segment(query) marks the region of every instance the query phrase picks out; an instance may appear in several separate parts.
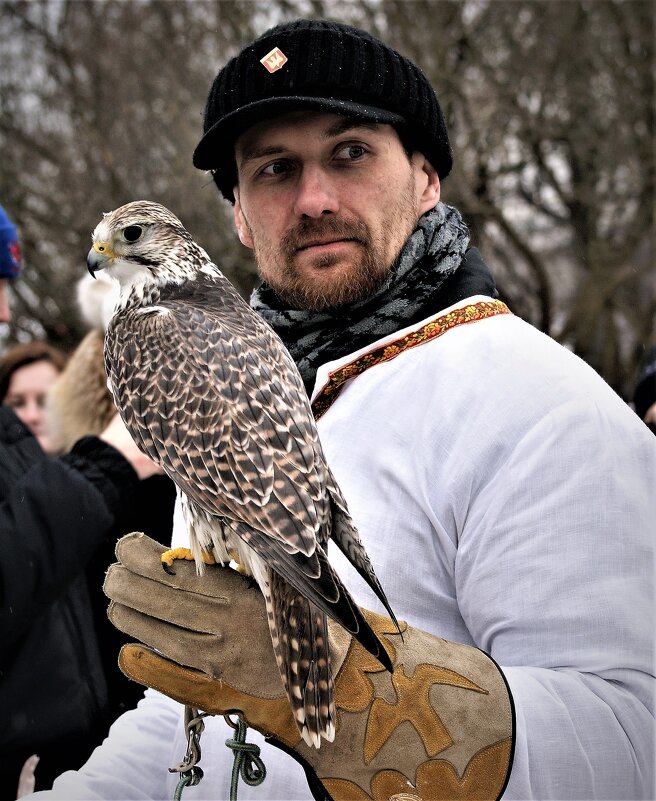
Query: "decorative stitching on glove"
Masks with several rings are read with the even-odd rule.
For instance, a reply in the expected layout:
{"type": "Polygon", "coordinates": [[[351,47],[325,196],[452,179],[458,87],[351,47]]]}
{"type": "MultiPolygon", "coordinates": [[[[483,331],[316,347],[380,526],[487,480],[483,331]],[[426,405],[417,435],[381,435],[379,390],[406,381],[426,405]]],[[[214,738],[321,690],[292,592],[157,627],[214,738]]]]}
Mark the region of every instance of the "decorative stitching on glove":
{"type": "Polygon", "coordinates": [[[454,742],[432,705],[429,698],[430,687],[437,683],[455,686],[488,695],[489,693],[457,672],[428,664],[419,664],[411,676],[406,675],[404,665],[395,666],[395,671],[391,678],[396,694],[396,700],[393,704],[380,697],[375,698],[371,707],[367,724],[364,751],[364,764],[369,764],[398,727],[406,720],[410,723],[422,739],[427,755],[435,756],[454,742]]]}
{"type": "MultiPolygon", "coordinates": [[[[375,690],[372,681],[364,674],[369,673],[378,673],[386,670],[379,661],[353,640],[350,646],[346,657],[336,680],[336,706],[348,712],[361,712],[367,709],[373,701],[375,696],[375,690]],[[342,687],[345,692],[339,692],[342,687]]],[[[396,662],[396,648],[384,635],[398,635],[397,629],[389,618],[363,610],[365,617],[385,648],[393,664],[396,662]]],[[[407,629],[407,622],[399,621],[400,632],[404,633],[407,629]]]]}
{"type": "Polygon", "coordinates": [[[469,801],[473,799],[496,799],[503,785],[510,756],[512,737],[483,748],[474,755],[468,764],[463,777],[459,778],[453,766],[445,760],[429,760],[418,766],[414,785],[400,772],[389,770],[379,771],[371,780],[371,796],[355,783],[342,779],[322,779],[323,784],[332,797],[346,799],[350,801],[425,801],[469,801]]]}

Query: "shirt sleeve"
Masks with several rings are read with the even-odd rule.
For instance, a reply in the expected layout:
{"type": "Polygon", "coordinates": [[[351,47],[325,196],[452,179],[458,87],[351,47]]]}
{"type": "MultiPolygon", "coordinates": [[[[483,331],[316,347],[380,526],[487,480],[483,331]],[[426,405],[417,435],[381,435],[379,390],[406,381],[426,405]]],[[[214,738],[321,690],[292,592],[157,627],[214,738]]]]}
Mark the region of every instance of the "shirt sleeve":
{"type": "MultiPolygon", "coordinates": [[[[136,708],[121,715],[111,727],[108,736],[101,746],[97,747],[81,770],[64,772],[55,781],[51,790],[34,793],[27,797],[32,801],[95,801],[113,799],[129,799],[133,801],[164,801],[171,798],[169,767],[177,731],[181,724],[183,706],[153,690],[147,690],[136,708]]],[[[184,795],[194,796],[188,787],[184,795]]],[[[179,759],[185,754],[180,750],[179,759]]]]}
{"type": "Polygon", "coordinates": [[[459,544],[456,569],[457,591],[461,612],[476,643],[500,664],[509,683],[516,709],[517,733],[514,765],[504,799],[654,799],[653,639],[654,635],[653,558],[654,492],[656,485],[655,444],[643,425],[628,412],[618,415],[615,402],[590,402],[563,403],[542,416],[513,443],[498,444],[495,455],[481,460],[480,482],[474,490],[459,544]]]}

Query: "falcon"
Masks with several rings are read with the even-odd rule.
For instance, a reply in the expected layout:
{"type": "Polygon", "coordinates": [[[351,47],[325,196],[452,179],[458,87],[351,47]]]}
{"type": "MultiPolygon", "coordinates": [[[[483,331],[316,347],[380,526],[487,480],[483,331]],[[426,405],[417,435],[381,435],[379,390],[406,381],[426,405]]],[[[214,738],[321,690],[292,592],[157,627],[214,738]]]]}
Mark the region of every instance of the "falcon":
{"type": "Polygon", "coordinates": [[[308,745],[320,748],[321,738],[332,742],[335,732],[334,684],[330,666],[327,615],[339,623],[391,672],[392,665],[387,653],[326,557],[327,542],[332,539],[396,620],[348,512],[346,502],[326,462],[302,379],[288,351],[273,330],[252,310],[168,208],[149,201],[132,202],[104,215],[95,230],[87,261],[91,274],[103,269],[119,283],[119,298],[105,338],[105,359],[108,381],[118,411],[138,447],[170,476],[179,489],[191,548],[166,552],[162,558],[166,570],[175,558],[193,558],[200,573],[206,563],[236,561],[256,582],[264,595],[274,653],[299,731],[308,745]]]}

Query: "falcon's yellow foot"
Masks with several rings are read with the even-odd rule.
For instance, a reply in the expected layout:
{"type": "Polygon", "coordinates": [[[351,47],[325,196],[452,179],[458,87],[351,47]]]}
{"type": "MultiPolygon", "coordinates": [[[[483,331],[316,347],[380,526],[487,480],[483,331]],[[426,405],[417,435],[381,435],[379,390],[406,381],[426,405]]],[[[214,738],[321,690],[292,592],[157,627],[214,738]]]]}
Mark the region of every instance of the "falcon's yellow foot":
{"type": "MultiPolygon", "coordinates": [[[[161,554],[161,560],[164,571],[171,575],[175,575],[175,573],[171,568],[175,559],[193,560],[194,558],[190,549],[182,547],[168,550],[161,554]]],[[[203,563],[212,565],[216,563],[214,556],[209,552],[201,552],[203,563]]]]}

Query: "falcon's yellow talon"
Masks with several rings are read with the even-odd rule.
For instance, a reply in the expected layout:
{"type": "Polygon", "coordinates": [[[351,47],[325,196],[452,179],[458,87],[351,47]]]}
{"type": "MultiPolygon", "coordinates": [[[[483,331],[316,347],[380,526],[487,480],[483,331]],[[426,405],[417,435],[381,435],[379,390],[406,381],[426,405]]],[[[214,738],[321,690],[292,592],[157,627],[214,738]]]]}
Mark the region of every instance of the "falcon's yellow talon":
{"type": "MultiPolygon", "coordinates": [[[[164,571],[175,576],[175,572],[171,570],[174,561],[178,559],[182,559],[190,561],[195,560],[190,548],[181,547],[170,549],[162,553],[160,557],[164,571]]],[[[206,564],[211,565],[217,563],[211,552],[201,552],[202,561],[206,564]]]]}
{"type": "Polygon", "coordinates": [[[193,560],[193,556],[190,549],[181,547],[179,548],[171,549],[166,551],[161,554],[161,561],[169,566],[172,566],[174,560],[179,559],[193,560]]]}

